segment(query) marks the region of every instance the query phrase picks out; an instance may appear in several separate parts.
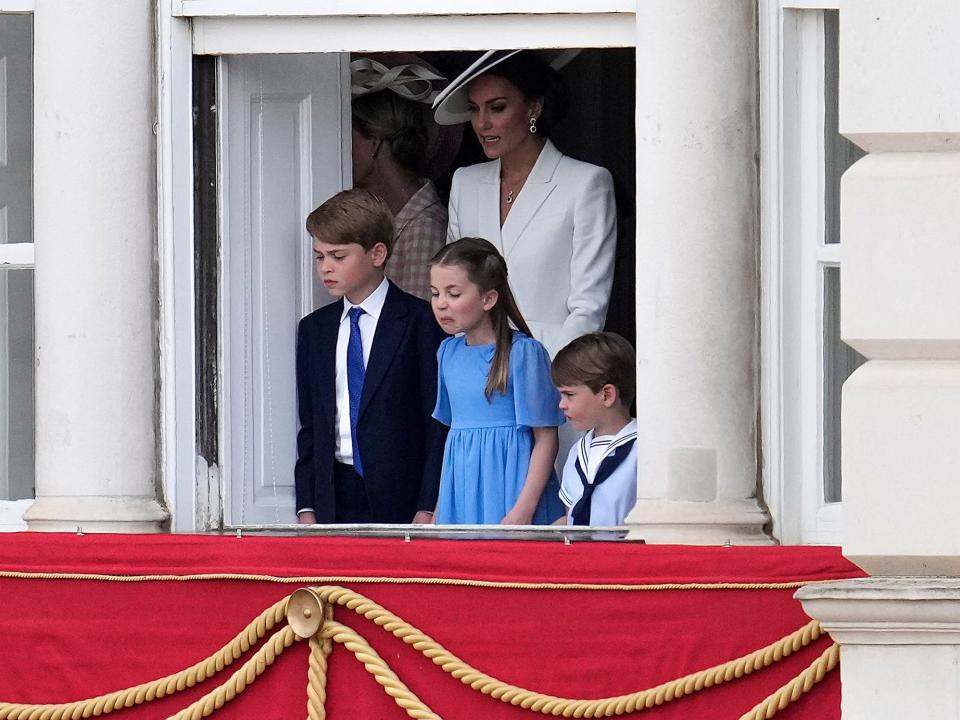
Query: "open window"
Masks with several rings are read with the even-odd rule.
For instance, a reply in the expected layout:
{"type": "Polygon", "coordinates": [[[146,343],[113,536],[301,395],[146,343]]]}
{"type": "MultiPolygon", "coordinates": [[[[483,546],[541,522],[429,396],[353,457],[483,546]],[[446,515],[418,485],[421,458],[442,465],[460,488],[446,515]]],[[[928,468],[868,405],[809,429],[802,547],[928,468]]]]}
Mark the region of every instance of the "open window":
{"type": "MultiPolygon", "coordinates": [[[[296,325],[301,317],[332,300],[313,275],[311,241],[304,229],[305,216],[325,199],[351,184],[349,53],[233,54],[194,60],[193,71],[197,192],[195,196],[195,247],[198,367],[197,415],[204,429],[197,437],[206,467],[219,467],[224,526],[280,525],[295,522],[293,483],[297,425],[294,359],[296,325]]],[[[621,241],[609,327],[633,339],[634,57],[631,49],[584,49],[564,72],[572,93],[571,113],[552,136],[566,154],[610,168],[617,182],[621,241]]],[[[437,182],[444,203],[454,168],[485,160],[473,133],[466,133],[457,160],[437,182]]],[[[478,53],[433,51],[422,56],[448,78],[457,75],[478,53]]]]}

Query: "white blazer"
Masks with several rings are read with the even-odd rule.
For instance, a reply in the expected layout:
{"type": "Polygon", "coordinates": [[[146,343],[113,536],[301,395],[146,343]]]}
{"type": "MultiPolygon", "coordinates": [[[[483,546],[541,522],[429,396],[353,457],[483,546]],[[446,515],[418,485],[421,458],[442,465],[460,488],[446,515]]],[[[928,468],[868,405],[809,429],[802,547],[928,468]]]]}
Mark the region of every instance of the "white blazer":
{"type": "Polygon", "coordinates": [[[612,177],[606,169],[566,157],[548,140],[520,192],[516,197],[501,229],[499,221],[500,193],[500,160],[459,168],[453,176],[449,205],[448,242],[467,236],[482,237],[494,243],[506,259],[511,287],[521,311],[535,337],[543,343],[552,357],[573,338],[603,328],[610,297],[616,248],[616,211],[612,177]]]}

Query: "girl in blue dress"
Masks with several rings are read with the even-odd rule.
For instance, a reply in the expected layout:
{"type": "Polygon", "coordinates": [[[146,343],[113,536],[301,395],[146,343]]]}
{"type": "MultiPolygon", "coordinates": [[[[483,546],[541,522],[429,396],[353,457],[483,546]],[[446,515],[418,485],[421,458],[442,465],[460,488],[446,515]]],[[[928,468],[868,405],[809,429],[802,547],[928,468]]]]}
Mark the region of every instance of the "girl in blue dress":
{"type": "Polygon", "coordinates": [[[431,288],[433,312],[444,331],[456,336],[445,339],[438,350],[439,379],[437,404],[432,416],[451,428],[446,442],[435,522],[442,524],[549,524],[561,515],[554,464],[558,448],[557,429],[565,420],[558,406],[559,394],[551,382],[549,356],[541,344],[533,339],[509,288],[505,260],[490,242],[477,238],[463,238],[442,248],[431,261],[431,288]]]}

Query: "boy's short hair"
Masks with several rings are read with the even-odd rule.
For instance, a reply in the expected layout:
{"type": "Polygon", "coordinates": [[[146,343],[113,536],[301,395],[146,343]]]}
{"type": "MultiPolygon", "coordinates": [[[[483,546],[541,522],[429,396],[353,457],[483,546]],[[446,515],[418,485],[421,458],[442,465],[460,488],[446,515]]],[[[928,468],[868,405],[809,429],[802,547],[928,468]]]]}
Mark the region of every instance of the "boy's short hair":
{"type": "Polygon", "coordinates": [[[364,189],[355,188],[342,191],[327,200],[309,214],[306,221],[306,230],[313,238],[322,242],[339,245],[356,243],[369,252],[378,242],[384,244],[387,249],[388,258],[392,251],[394,236],[394,223],[392,214],[384,201],[376,195],[364,189]]]}
{"type": "Polygon", "coordinates": [[[636,362],[634,349],[626,339],[614,333],[606,332],[596,332],[576,338],[559,351],[552,363],[551,372],[553,383],[558,386],[587,385],[594,393],[599,392],[604,385],[611,384],[617,389],[620,401],[625,406],[629,407],[634,400],[636,389],[636,362]]]}

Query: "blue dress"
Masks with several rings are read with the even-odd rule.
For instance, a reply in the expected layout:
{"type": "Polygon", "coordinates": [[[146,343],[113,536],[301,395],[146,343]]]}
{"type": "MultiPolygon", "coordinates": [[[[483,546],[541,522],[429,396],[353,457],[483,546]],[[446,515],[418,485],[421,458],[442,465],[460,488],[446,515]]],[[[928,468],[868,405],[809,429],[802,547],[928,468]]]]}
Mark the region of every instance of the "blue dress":
{"type": "MultiPolygon", "coordinates": [[[[549,355],[539,342],[520,332],[514,332],[509,364],[509,380],[506,393],[494,392],[489,401],[483,392],[494,353],[494,345],[468,346],[465,336],[445,338],[438,351],[438,398],[433,417],[451,428],[446,441],[436,518],[439,524],[498,524],[512,508],[525,482],[533,445],[532,427],[557,427],[566,420],[558,407],[559,395],[551,381],[549,355]]],[[[558,495],[559,484],[553,471],[533,518],[533,524],[549,524],[564,514],[558,495]]]]}

